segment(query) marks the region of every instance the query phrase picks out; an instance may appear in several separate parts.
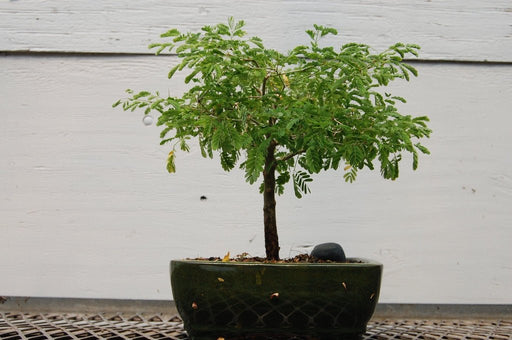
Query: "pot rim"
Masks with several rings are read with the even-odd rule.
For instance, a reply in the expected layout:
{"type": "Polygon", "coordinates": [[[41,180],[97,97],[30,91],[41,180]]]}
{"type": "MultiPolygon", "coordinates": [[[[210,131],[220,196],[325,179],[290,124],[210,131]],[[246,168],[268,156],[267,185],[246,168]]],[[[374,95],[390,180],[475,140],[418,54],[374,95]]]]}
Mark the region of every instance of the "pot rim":
{"type": "Polygon", "coordinates": [[[196,259],[185,259],[171,260],[171,263],[183,263],[204,265],[227,266],[259,266],[282,267],[297,267],[306,266],[323,267],[321,266],[330,267],[334,266],[345,267],[349,267],[358,266],[365,267],[378,266],[382,266],[382,263],[379,262],[372,259],[357,257],[348,257],[347,260],[353,262],[342,263],[338,263],[334,262],[330,263],[278,263],[252,262],[245,262],[229,261],[225,262],[204,260],[196,259]]]}

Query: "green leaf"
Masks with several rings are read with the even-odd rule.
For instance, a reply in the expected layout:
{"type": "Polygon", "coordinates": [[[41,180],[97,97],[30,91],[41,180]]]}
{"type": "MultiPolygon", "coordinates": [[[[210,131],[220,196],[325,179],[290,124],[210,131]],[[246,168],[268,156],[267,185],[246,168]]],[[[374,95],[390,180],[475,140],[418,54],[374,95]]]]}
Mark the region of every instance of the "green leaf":
{"type": "Polygon", "coordinates": [[[190,152],[190,148],[188,144],[187,144],[185,139],[181,138],[183,139],[180,139],[180,149],[183,151],[190,152]]]}
{"type": "Polygon", "coordinates": [[[159,107],[162,102],[166,99],[160,98],[158,99],[152,103],[150,107],[151,109],[155,109],[159,107]]]}
{"type": "Polygon", "coordinates": [[[154,53],[157,55],[161,54],[161,52],[167,48],[168,48],[169,51],[172,51],[172,49],[174,46],[174,44],[170,43],[161,43],[163,44],[157,43],[153,43],[149,45],[148,48],[151,49],[158,47],[158,50],[154,53]]]}
{"type": "Polygon", "coordinates": [[[286,125],[286,130],[292,130],[292,129],[300,120],[297,118],[292,118],[286,125]]]}
{"type": "Polygon", "coordinates": [[[357,174],[357,169],[353,167],[350,167],[349,171],[344,174],[344,178],[346,182],[348,182],[352,183],[356,180],[357,174]]]}
{"type": "Polygon", "coordinates": [[[242,20],[241,20],[237,22],[235,28],[235,30],[239,30],[241,28],[245,25],[245,22],[242,20]]]}
{"type": "Polygon", "coordinates": [[[419,45],[413,44],[407,44],[406,46],[408,53],[410,53],[417,57],[418,57],[418,50],[422,49],[421,48],[419,45]]]}
{"type": "Polygon", "coordinates": [[[412,166],[413,170],[416,170],[418,166],[418,155],[416,151],[414,151],[412,152],[413,156],[413,161],[412,166]]]}
{"type": "Polygon", "coordinates": [[[265,187],[264,182],[262,182],[259,187],[259,193],[262,194],[264,193],[265,189],[265,187]]]}
{"type": "Polygon", "coordinates": [[[307,172],[302,171],[298,171],[293,174],[293,183],[295,195],[298,198],[302,198],[303,194],[307,194],[310,193],[310,190],[307,184],[307,183],[312,182],[312,178],[311,177],[307,172]]]}
{"type": "Polygon", "coordinates": [[[408,81],[410,80],[409,74],[407,70],[404,66],[404,64],[402,64],[399,66],[402,71],[402,74],[404,78],[408,81]]]}
{"type": "Polygon", "coordinates": [[[419,143],[415,144],[415,147],[423,153],[426,154],[430,155],[430,153],[429,149],[425,147],[419,143]]]}
{"type": "Polygon", "coordinates": [[[225,171],[229,171],[233,169],[236,164],[236,162],[238,158],[236,152],[221,152],[220,157],[221,161],[221,165],[225,171]]]}
{"type": "Polygon", "coordinates": [[[305,165],[307,166],[307,170],[308,170],[314,173],[318,173],[323,167],[323,161],[321,156],[318,150],[311,147],[307,149],[305,159],[305,165]]]}
{"type": "Polygon", "coordinates": [[[234,28],[235,24],[234,19],[234,17],[232,16],[228,18],[228,24],[230,28],[234,28]]]}
{"type": "Polygon", "coordinates": [[[230,31],[229,26],[226,25],[221,23],[217,25],[217,32],[221,35],[230,35],[230,31]]]}
{"type": "Polygon", "coordinates": [[[243,167],[245,167],[245,173],[246,181],[252,184],[256,182],[263,171],[265,159],[264,155],[257,149],[249,149],[247,153],[247,160],[243,163],[243,167]]]}
{"type": "Polygon", "coordinates": [[[406,103],[406,99],[402,97],[398,96],[392,96],[391,98],[399,101],[403,103],[406,103]]]}
{"type": "Polygon", "coordinates": [[[178,69],[180,65],[178,65],[174,66],[169,72],[168,75],[168,79],[171,79],[178,69]]]}
{"type": "Polygon", "coordinates": [[[172,29],[160,35],[162,36],[159,36],[163,38],[166,37],[172,37],[179,36],[180,34],[180,32],[175,28],[172,29]]]}
{"type": "Polygon", "coordinates": [[[191,80],[200,72],[200,69],[195,69],[185,78],[185,82],[187,85],[190,81],[191,80]]]}
{"type": "Polygon", "coordinates": [[[262,44],[262,39],[261,39],[257,37],[252,37],[248,40],[251,42],[255,45],[261,49],[265,48],[264,47],[263,42],[262,44]]]}
{"type": "Polygon", "coordinates": [[[287,170],[286,172],[280,174],[276,180],[276,190],[278,194],[278,195],[282,195],[284,192],[284,185],[289,182],[290,178],[290,174],[287,170]]]}
{"type": "Polygon", "coordinates": [[[417,73],[416,67],[415,69],[412,65],[404,63],[400,65],[402,66],[401,67],[405,68],[406,69],[412,73],[413,75],[417,77],[418,75],[418,71],[417,73]]]}
{"type": "Polygon", "coordinates": [[[147,97],[151,95],[151,93],[147,91],[142,91],[134,95],[132,99],[136,100],[137,99],[144,97],[147,97]]]}

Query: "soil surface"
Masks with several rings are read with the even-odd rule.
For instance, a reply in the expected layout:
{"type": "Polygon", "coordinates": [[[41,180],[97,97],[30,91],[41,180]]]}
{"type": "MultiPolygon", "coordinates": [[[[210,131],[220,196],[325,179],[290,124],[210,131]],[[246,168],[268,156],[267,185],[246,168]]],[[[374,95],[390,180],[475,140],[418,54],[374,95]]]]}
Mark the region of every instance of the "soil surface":
{"type": "Polygon", "coordinates": [[[247,262],[270,263],[333,263],[359,263],[361,262],[349,259],[345,262],[339,262],[335,261],[325,260],[318,259],[307,254],[300,254],[292,258],[289,258],[277,260],[269,260],[265,258],[259,257],[250,257],[247,253],[243,253],[233,258],[229,258],[225,257],[224,258],[218,257],[200,258],[188,259],[189,260],[198,260],[216,262],[247,262]]]}

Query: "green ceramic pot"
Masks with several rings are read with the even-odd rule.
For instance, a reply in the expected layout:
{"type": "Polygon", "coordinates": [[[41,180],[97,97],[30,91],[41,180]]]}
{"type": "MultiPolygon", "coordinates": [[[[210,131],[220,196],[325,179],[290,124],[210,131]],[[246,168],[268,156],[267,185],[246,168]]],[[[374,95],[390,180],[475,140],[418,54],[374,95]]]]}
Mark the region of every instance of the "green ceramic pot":
{"type": "Polygon", "coordinates": [[[379,295],[382,271],[382,264],[370,260],[353,258],[347,263],[308,264],[304,263],[282,264],[215,262],[192,260],[171,261],[171,280],[173,296],[179,313],[183,320],[185,328],[191,339],[211,339],[239,337],[250,335],[273,336],[311,336],[323,339],[341,339],[360,336],[365,333],[367,323],[373,314],[379,295]]]}

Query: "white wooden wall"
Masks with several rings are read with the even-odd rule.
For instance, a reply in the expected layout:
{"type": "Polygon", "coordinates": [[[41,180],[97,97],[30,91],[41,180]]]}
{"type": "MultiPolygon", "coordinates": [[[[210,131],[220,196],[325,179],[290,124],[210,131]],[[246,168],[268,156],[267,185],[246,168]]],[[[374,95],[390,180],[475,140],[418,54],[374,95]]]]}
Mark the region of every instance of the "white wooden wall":
{"type": "Polygon", "coordinates": [[[246,20],[250,35],[259,35],[270,45],[283,51],[306,40],[303,31],[315,23],[335,26],[342,35],[332,43],[359,41],[381,48],[398,41],[419,43],[422,47],[420,77],[407,84],[395,84],[394,91],[410,100],[403,111],[431,117],[432,137],[427,143],[433,155],[421,158],[419,171],[413,172],[405,161],[399,181],[387,182],[376,173],[363,172],[355,184],[345,184],[340,173],[324,173],[313,182],[312,194],[299,201],[290,193],[277,199],[282,256],[293,255],[325,240],[341,242],[349,256],[371,257],[386,265],[380,301],[418,303],[512,303],[512,155],[512,2],[506,1],[447,0],[354,1],[271,0],[255,1],[112,1],[0,0],[0,53],[0,80],[0,295],[153,299],[171,299],[167,265],[171,258],[234,254],[244,252],[263,256],[261,201],[256,188],[246,185],[240,172],[225,174],[217,163],[202,159],[196,149],[178,154],[176,175],[166,174],[164,161],[168,150],[158,145],[158,128],[143,126],[140,113],[127,113],[110,108],[126,88],[181,92],[181,85],[167,81],[167,69],[177,61],[170,57],[153,57],[145,47],[170,27],[193,31],[204,25],[225,21],[228,16],[246,20]]]}

